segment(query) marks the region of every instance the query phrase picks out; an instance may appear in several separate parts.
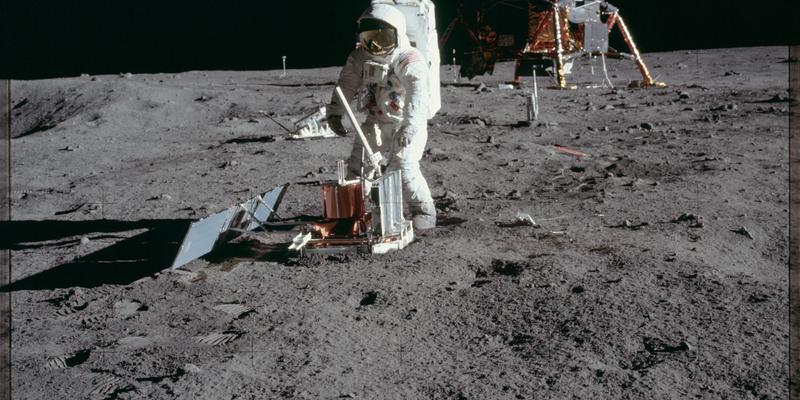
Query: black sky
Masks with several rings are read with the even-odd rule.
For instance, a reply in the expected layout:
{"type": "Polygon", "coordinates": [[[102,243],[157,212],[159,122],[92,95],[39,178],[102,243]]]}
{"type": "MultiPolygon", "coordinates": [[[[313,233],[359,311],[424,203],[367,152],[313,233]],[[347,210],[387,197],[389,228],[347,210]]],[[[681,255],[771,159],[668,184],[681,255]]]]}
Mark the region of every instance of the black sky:
{"type": "MultiPolygon", "coordinates": [[[[191,1],[177,0],[126,2],[104,0],[70,1],[43,0],[4,2],[0,11],[2,38],[2,77],[20,79],[126,72],[173,72],[189,70],[208,70],[243,69],[260,70],[280,68],[282,55],[287,55],[290,69],[340,65],[354,42],[355,19],[368,4],[368,0],[302,2],[269,0],[191,1]]],[[[643,52],[686,49],[798,44],[797,18],[789,0],[754,2],[741,2],[717,0],[682,0],[668,1],[619,0],[611,2],[620,9],[643,52]]],[[[522,28],[508,21],[518,20],[521,10],[499,7],[488,16],[500,33],[522,28]]],[[[434,0],[437,7],[440,34],[455,14],[459,1],[434,0]]],[[[456,34],[443,53],[450,55],[450,47],[466,50],[465,36],[456,34]]]]}

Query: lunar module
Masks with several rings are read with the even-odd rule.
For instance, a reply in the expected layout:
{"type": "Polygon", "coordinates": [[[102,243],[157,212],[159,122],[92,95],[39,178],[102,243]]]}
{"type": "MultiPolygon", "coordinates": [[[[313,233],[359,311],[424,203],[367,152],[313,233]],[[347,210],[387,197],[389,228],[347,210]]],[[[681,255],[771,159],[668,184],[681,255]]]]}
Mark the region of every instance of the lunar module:
{"type": "Polygon", "coordinates": [[[568,65],[573,59],[582,55],[600,56],[603,62],[605,72],[605,57],[627,57],[634,61],[642,76],[641,87],[666,86],[654,80],[643,60],[628,28],[615,6],[605,1],[560,0],[553,3],[551,8],[543,10],[537,9],[534,4],[529,3],[529,40],[517,59],[515,81],[519,82],[519,77],[531,69],[525,66],[528,61],[541,68],[545,60],[552,60],[555,65],[555,74],[559,88],[567,88],[566,77],[568,65]],[[631,53],[627,55],[613,50],[609,47],[609,35],[617,25],[631,53]]]}
{"type": "MultiPolygon", "coordinates": [[[[632,59],[642,75],[641,87],[665,86],[653,79],[638,50],[631,33],[616,7],[607,2],[596,0],[516,1],[512,0],[492,1],[482,0],[475,19],[481,28],[478,33],[467,23],[461,11],[446,30],[440,46],[444,48],[455,28],[460,24],[478,48],[469,59],[462,62],[462,76],[470,77],[493,72],[495,61],[516,60],[514,82],[521,83],[520,76],[529,76],[535,73],[549,74],[555,77],[558,88],[568,88],[566,77],[570,72],[574,59],[583,56],[601,57],[605,71],[605,57],[632,59]],[[517,46],[519,35],[497,32],[489,24],[487,15],[497,6],[512,7],[517,16],[520,10],[527,9],[527,33],[524,38],[524,46],[517,46]],[[623,53],[609,47],[609,38],[616,25],[631,53],[623,53]]],[[[498,26],[497,29],[514,29],[508,26],[498,26]]]]}

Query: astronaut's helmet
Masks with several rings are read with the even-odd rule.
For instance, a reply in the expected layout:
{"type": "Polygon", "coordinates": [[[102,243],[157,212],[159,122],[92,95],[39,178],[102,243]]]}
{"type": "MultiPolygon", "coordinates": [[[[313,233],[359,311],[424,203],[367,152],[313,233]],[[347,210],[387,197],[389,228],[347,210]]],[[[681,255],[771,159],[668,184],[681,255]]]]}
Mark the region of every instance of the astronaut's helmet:
{"type": "Polygon", "coordinates": [[[398,37],[397,30],[393,26],[386,22],[378,19],[368,18],[361,18],[359,22],[358,30],[359,34],[359,43],[366,51],[375,56],[385,56],[390,54],[398,47],[398,37]]]}
{"type": "Polygon", "coordinates": [[[358,20],[359,45],[373,56],[379,59],[389,56],[398,48],[404,48],[410,46],[407,34],[406,20],[404,14],[394,5],[382,3],[377,0],[373,0],[372,4],[363,13],[358,20]]]}

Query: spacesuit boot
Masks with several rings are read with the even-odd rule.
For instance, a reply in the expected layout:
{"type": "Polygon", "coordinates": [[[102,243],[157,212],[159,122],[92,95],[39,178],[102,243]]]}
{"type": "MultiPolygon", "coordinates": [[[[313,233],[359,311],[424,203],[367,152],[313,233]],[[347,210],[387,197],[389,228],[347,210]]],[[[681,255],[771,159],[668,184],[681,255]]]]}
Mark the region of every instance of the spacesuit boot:
{"type": "Polygon", "coordinates": [[[414,228],[418,230],[423,230],[435,228],[437,218],[434,203],[432,202],[420,202],[415,206],[413,203],[409,203],[414,228]]]}
{"type": "Polygon", "coordinates": [[[402,169],[403,193],[406,198],[414,228],[421,230],[434,228],[436,225],[436,209],[428,185],[420,171],[417,163],[416,172],[405,168],[402,169]]]}

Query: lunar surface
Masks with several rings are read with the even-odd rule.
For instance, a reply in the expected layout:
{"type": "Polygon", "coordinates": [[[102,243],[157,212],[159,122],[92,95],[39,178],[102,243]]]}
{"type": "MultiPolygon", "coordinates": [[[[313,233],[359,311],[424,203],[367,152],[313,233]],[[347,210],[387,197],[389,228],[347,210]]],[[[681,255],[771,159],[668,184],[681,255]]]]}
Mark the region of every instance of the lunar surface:
{"type": "Polygon", "coordinates": [[[522,89],[510,90],[500,86],[513,76],[513,63],[499,63],[494,75],[454,83],[454,70],[443,66],[443,110],[429,123],[430,137],[422,167],[438,204],[439,227],[419,234],[409,248],[382,256],[357,253],[296,258],[285,251],[295,232],[284,230],[250,233],[176,270],[169,269],[188,224],[284,183],[292,183],[277,212],[283,219],[322,214],[319,181],[336,179],[336,160],[347,158],[353,137],[292,142],[268,115],[287,126],[329,100],[340,68],[248,72],[202,71],[168,74],[89,76],[13,83],[12,223],[4,225],[3,246],[12,250],[13,347],[13,399],[780,399],[788,397],[788,49],[776,47],[645,53],[654,78],[670,85],[662,90],[628,87],[640,75],[630,60],[609,60],[608,71],[613,87],[605,86],[600,60],[580,59],[569,79],[577,90],[552,90],[553,78],[538,78],[540,118],[526,127],[526,102],[532,86],[528,76],[522,89]],[[528,214],[535,223],[519,223],[518,214],[528,214]]]}

